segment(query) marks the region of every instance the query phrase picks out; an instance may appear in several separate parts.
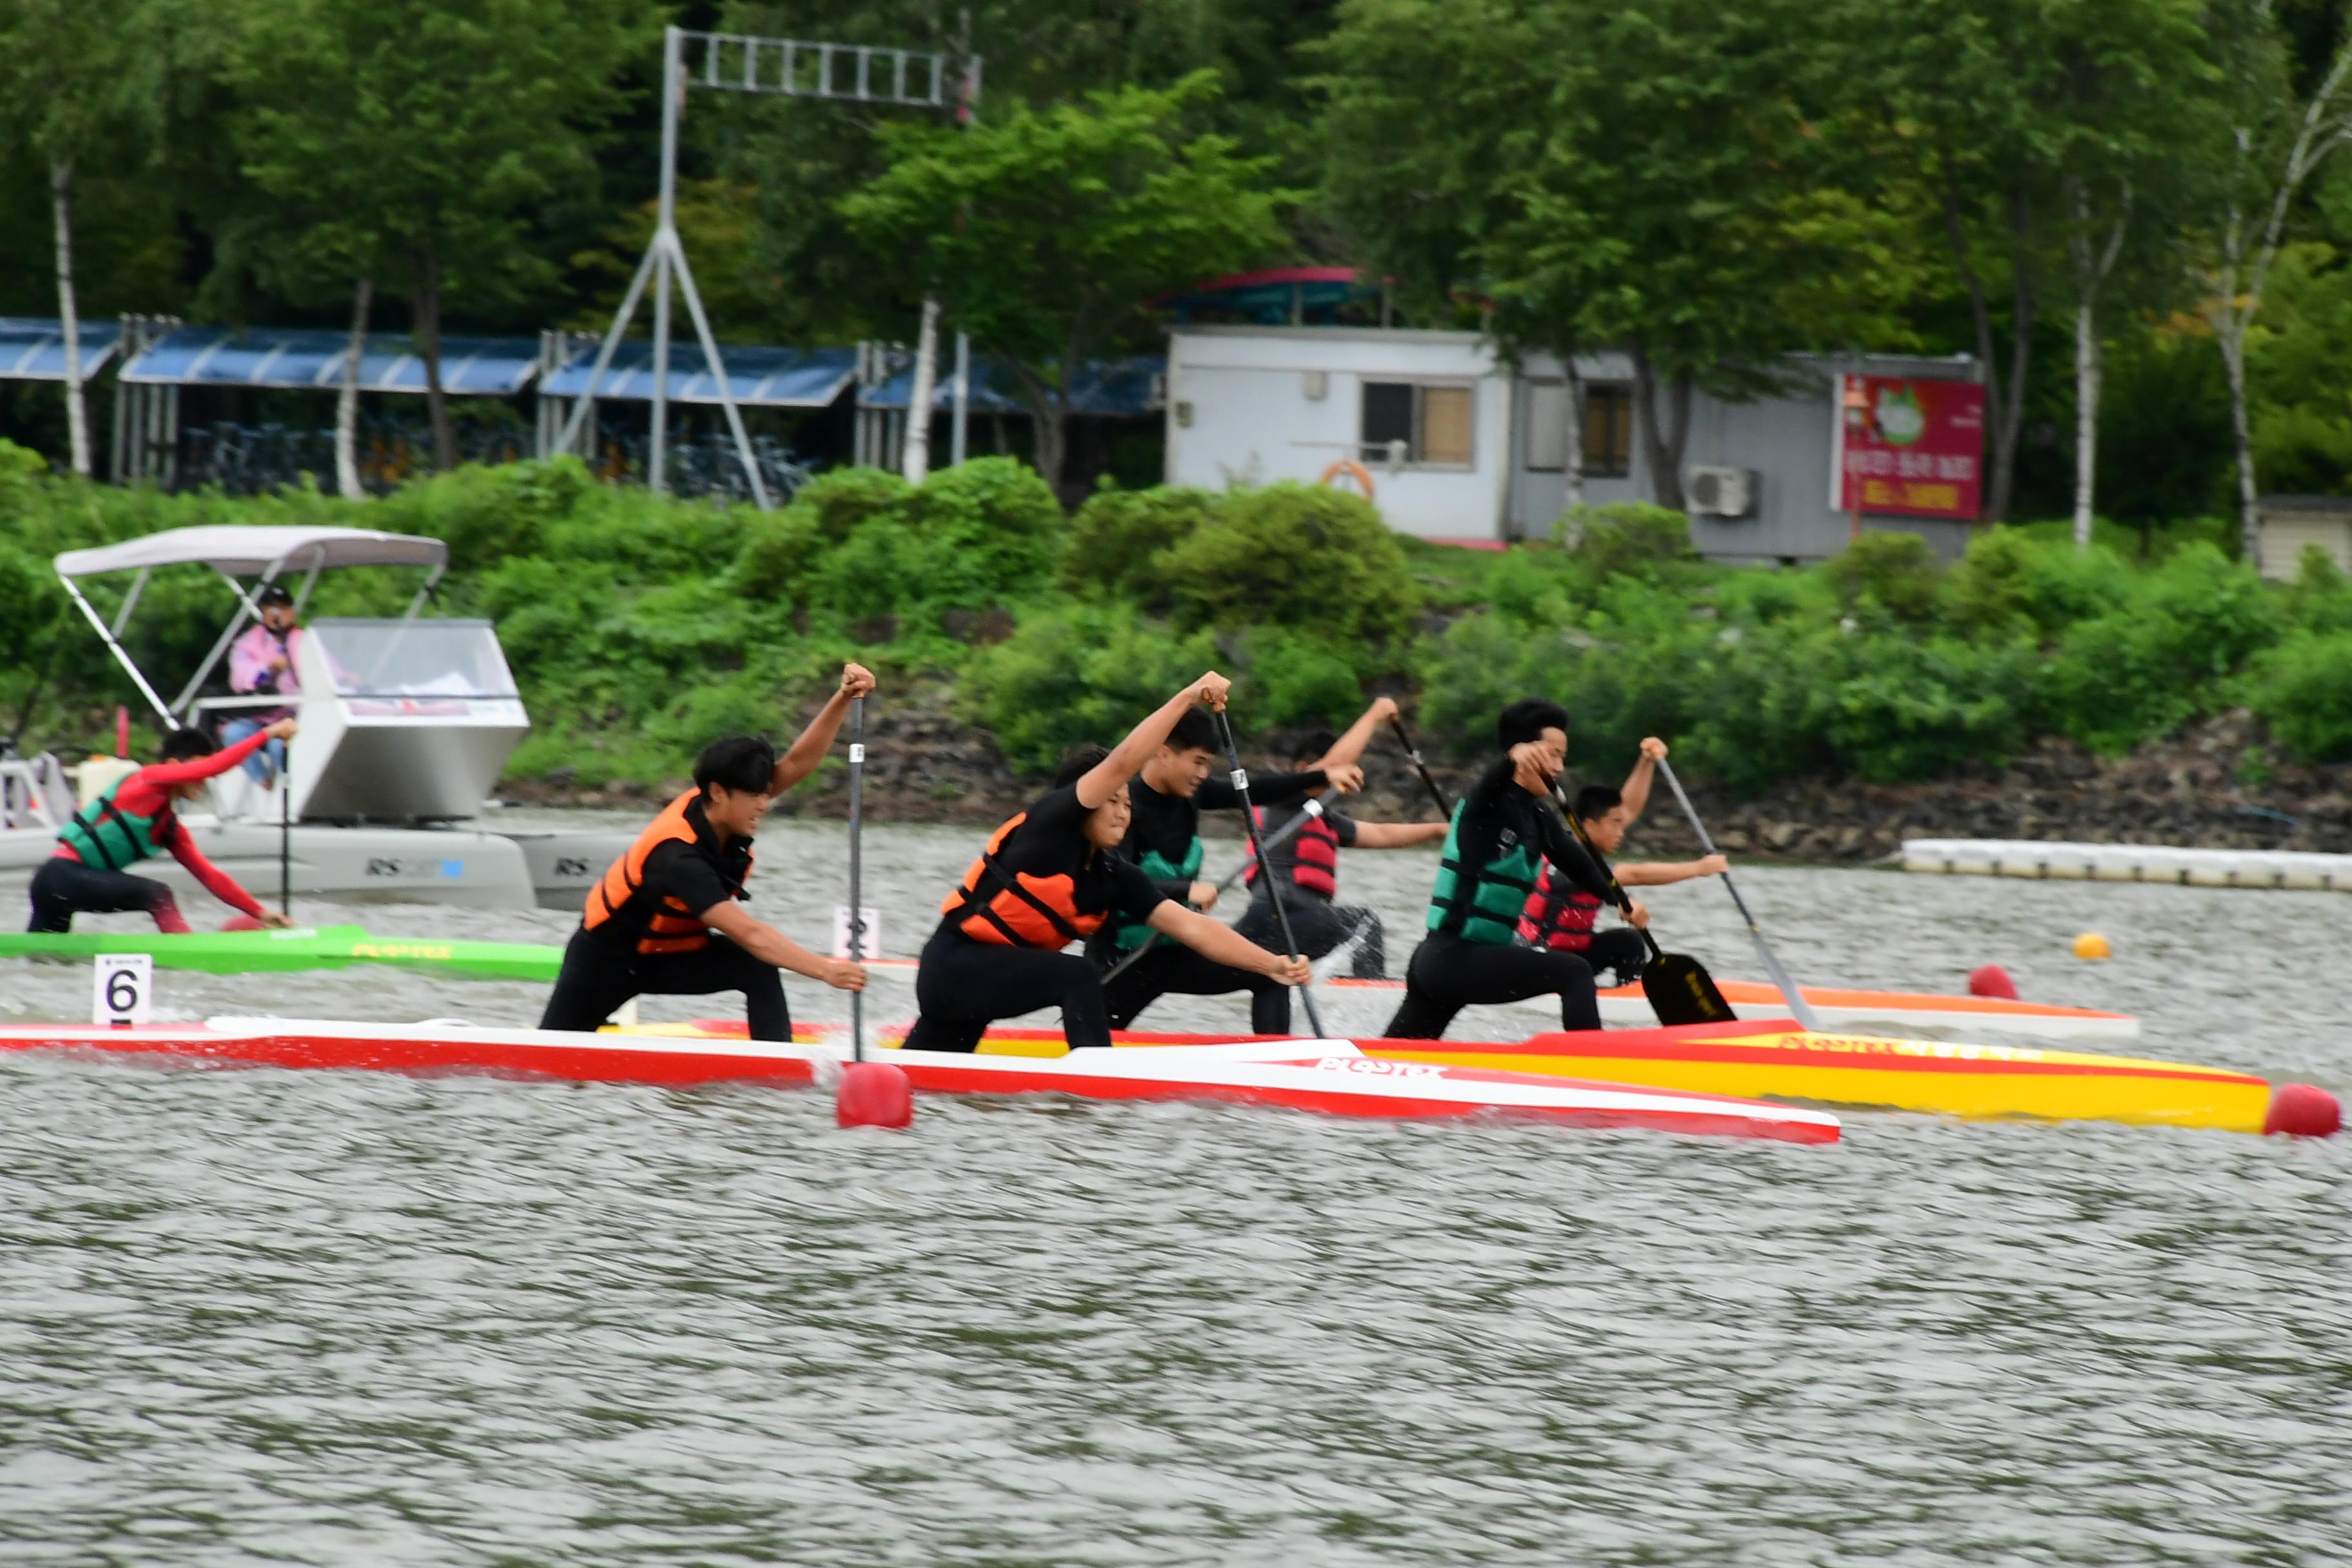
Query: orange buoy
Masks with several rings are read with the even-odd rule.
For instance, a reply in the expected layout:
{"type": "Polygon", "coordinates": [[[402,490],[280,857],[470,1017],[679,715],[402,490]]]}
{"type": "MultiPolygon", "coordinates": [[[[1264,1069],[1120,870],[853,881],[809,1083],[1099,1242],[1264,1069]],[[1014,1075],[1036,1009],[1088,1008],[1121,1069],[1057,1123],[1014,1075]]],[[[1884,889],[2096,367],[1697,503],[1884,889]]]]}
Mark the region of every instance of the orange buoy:
{"type": "Polygon", "coordinates": [[[1356,482],[1367,501],[1373,500],[1374,482],[1369,468],[1360,462],[1351,458],[1340,458],[1328,465],[1318,479],[1318,485],[1332,486],[1335,480],[1344,477],[1356,482]]]}
{"type": "Polygon", "coordinates": [[[2072,944],[2073,955],[2079,959],[2088,961],[2103,960],[2111,956],[2111,947],[2105,937],[2095,932],[2087,932],[2078,935],[2072,944]]]}

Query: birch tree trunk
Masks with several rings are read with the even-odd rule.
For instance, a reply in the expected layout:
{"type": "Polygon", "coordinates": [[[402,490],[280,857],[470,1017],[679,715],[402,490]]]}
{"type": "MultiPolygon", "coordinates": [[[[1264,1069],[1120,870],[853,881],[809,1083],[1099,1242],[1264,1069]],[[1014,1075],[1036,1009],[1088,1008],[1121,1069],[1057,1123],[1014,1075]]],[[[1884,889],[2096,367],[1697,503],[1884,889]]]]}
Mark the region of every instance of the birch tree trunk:
{"type": "Polygon", "coordinates": [[[923,301],[910,393],[903,459],[903,476],[909,484],[921,485],[928,475],[933,404],[936,389],[940,303],[937,293],[926,293],[923,301]]]}
{"type": "Polygon", "coordinates": [[[361,482],[356,458],[356,418],[358,405],[358,384],[372,301],[373,281],[363,278],[355,286],[352,322],[344,356],[336,412],[335,453],[339,493],[346,500],[362,500],[366,493],[361,482]]]}
{"type": "Polygon", "coordinates": [[[2242,555],[2258,573],[2262,568],[2260,521],[2255,472],[2252,449],[2245,370],[2243,325],[2233,319],[2227,331],[2217,319],[2216,337],[2224,363],[2230,400],[2242,531],[2242,555]]]}
{"type": "Polygon", "coordinates": [[[64,341],[65,380],[64,388],[68,427],[71,472],[87,479],[91,474],[90,446],[79,335],[79,318],[74,281],[71,187],[74,166],[71,158],[53,159],[50,171],[54,216],[57,284],[64,341]]]}
{"type": "Polygon", "coordinates": [[[1561,351],[1566,391],[1566,427],[1563,445],[1564,510],[1580,510],[1585,504],[1582,469],[1584,462],[1583,435],[1584,431],[1585,387],[1572,349],[1561,351]]]}
{"type": "Polygon", "coordinates": [[[2068,189],[2074,222],[2068,244],[2076,280],[2075,340],[2075,374],[2077,387],[2077,422],[2074,538],[2077,552],[2087,552],[2092,542],[2095,503],[2097,423],[2103,382],[2103,352],[2096,327],[2097,295],[2116,262],[2127,228],[2133,196],[2128,182],[2121,187],[2116,219],[2101,249],[2094,250],[2086,182],[2069,179],[2068,189]]]}

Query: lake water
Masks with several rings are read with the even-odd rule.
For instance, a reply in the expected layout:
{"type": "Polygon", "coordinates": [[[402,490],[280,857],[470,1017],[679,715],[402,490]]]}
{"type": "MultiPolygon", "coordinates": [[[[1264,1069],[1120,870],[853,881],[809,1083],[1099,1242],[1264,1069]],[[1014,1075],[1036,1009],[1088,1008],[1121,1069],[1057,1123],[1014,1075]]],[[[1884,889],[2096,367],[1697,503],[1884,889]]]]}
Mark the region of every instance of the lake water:
{"type": "MultiPolygon", "coordinates": [[[[923,1100],[908,1134],[840,1133],[823,1096],[768,1089],[662,1089],[25,1058],[0,1063],[0,1562],[36,1563],[2300,1563],[2343,1555],[2352,1525],[2352,1146],[2195,1132],[1853,1115],[1830,1150],[1495,1124],[1376,1126],[1226,1107],[923,1100]]],[[[1809,981],[1955,991],[1976,963],[2006,963],[2027,995],[2141,1014],[2145,1051],[2352,1089],[2352,903],[2341,896],[1904,877],[1890,872],[1758,868],[1742,879],[1789,966],[1809,981]],[[2095,928],[2117,956],[2084,965],[2065,944],[2095,928]]],[[[541,988],[357,971],[272,977],[161,976],[162,1010],[535,1022],[541,988]]],[[[911,954],[979,833],[894,826],[869,834],[866,863],[888,950],[911,954]]],[[[817,944],[844,890],[839,826],[781,821],[763,833],[757,911],[817,944]]],[[[1719,888],[1655,889],[1658,931],[1728,976],[1758,972],[1719,888]]],[[[562,941],[567,914],[313,907],[389,932],[562,941]]],[[[1383,910],[1400,973],[1434,858],[1349,855],[1344,893],[1383,910]]],[[[0,1019],[87,1016],[87,968],[10,963],[0,973],[0,1019]]],[[[1243,1029],[1240,999],[1163,1003],[1145,1025],[1243,1029]]],[[[1392,999],[1326,993],[1334,1032],[1377,1030],[1392,999]]],[[[1522,1035],[1540,1020],[1517,1008],[1464,1016],[1457,1037],[1522,1035]]],[[[842,1018],[832,993],[792,982],[796,1016],[842,1018]]],[[[912,1010],[904,980],[877,979],[877,1017],[912,1010]]],[[[713,1011],[662,1001],[648,1018],[713,1011]]]]}

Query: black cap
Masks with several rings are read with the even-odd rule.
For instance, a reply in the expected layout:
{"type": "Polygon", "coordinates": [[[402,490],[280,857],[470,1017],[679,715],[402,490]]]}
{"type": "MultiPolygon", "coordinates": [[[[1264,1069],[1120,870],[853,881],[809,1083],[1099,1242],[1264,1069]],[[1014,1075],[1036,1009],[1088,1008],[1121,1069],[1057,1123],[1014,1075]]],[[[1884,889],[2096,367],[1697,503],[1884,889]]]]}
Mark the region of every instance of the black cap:
{"type": "Polygon", "coordinates": [[[265,608],[273,605],[286,605],[290,607],[294,602],[292,595],[284,585],[273,582],[261,587],[256,596],[257,606],[265,608]]]}

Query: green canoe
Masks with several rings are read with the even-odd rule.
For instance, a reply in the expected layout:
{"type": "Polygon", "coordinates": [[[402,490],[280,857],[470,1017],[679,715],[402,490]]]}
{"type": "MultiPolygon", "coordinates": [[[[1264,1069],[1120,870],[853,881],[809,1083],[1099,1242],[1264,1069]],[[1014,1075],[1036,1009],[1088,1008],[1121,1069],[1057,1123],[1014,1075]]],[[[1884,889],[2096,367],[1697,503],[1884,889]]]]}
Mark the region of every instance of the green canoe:
{"type": "Polygon", "coordinates": [[[355,964],[384,964],[440,971],[478,978],[552,983],[561,966],[562,948],[546,944],[377,936],[354,924],[277,931],[186,933],[0,933],[0,958],[45,956],[85,960],[102,954],[149,952],[157,967],[226,974],[341,968],[355,964]]]}

